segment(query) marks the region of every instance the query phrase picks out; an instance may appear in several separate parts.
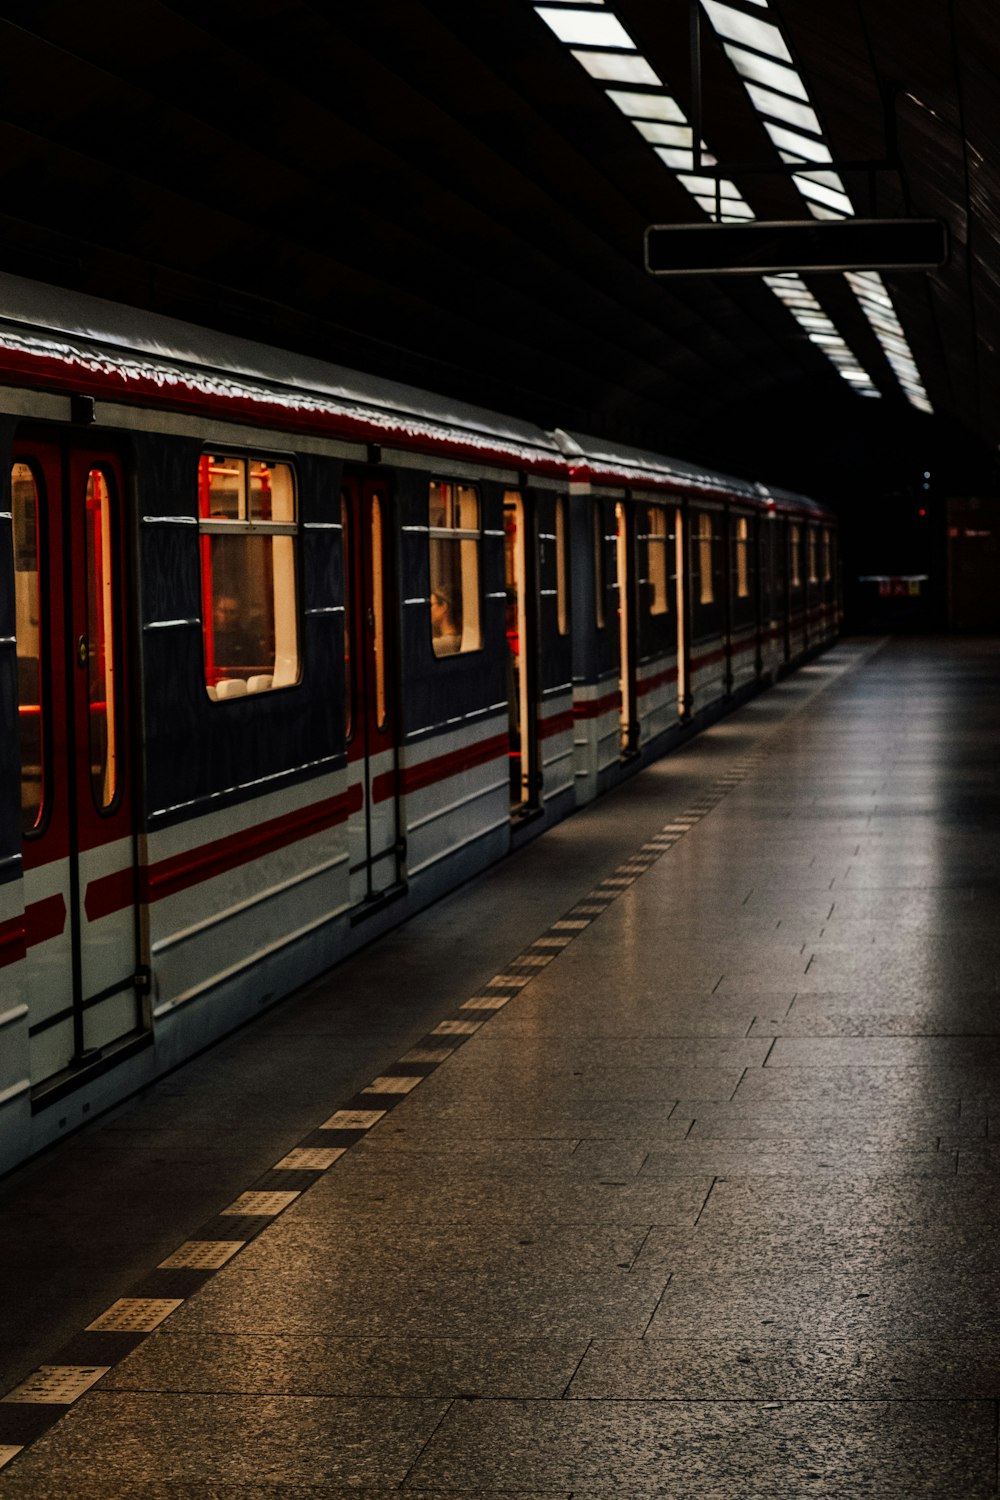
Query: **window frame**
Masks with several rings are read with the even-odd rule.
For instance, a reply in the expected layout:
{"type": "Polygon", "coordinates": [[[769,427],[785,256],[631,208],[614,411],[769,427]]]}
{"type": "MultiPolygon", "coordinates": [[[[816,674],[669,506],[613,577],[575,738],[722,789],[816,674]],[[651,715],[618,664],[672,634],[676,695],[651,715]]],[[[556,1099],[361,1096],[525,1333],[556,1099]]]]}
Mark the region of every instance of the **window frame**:
{"type": "Polygon", "coordinates": [[[652,618],[662,618],[670,615],[670,574],[668,546],[671,539],[667,505],[655,502],[645,502],[646,518],[646,564],[648,591],[647,613],[652,618]],[[658,532],[653,521],[654,516],[658,516],[663,530],[658,532]],[[662,585],[662,603],[657,604],[661,592],[658,586],[657,571],[662,585]],[[654,570],[653,557],[660,557],[660,568],[654,570]]]}
{"type": "Polygon", "coordinates": [[[559,494],[555,497],[554,520],[556,594],[556,613],[557,635],[564,638],[570,634],[569,565],[569,507],[566,495],[559,494]]]}
{"type": "Polygon", "coordinates": [[[431,474],[427,484],[428,523],[427,528],[428,590],[427,628],[429,633],[432,657],[436,661],[467,658],[484,650],[482,541],[484,532],[483,497],[480,482],[431,474]],[[466,648],[461,643],[456,651],[439,652],[436,648],[431,611],[431,600],[435,590],[431,546],[434,541],[459,543],[459,571],[462,578],[462,634],[459,641],[464,641],[466,619],[464,576],[461,547],[466,543],[475,543],[475,596],[478,637],[476,645],[466,648]],[[472,492],[476,499],[477,528],[430,525],[431,492],[434,485],[455,490],[464,489],[472,492]]]}
{"type": "Polygon", "coordinates": [[[788,538],[788,546],[789,562],[788,566],[789,576],[788,584],[789,590],[794,589],[798,590],[803,587],[802,574],[801,543],[801,523],[794,521],[789,521],[788,538]]]}
{"type": "MultiPolygon", "coordinates": [[[[50,589],[50,532],[48,512],[49,502],[43,467],[34,456],[21,454],[9,457],[7,482],[11,523],[12,591],[15,611],[15,663],[18,659],[16,629],[17,574],[25,571],[18,568],[18,536],[13,494],[13,476],[15,467],[22,465],[28,470],[34,486],[35,506],[35,554],[37,589],[38,631],[39,753],[41,784],[41,794],[37,820],[30,829],[24,828],[22,807],[18,806],[18,823],[20,838],[27,841],[41,839],[51,823],[54,786],[54,773],[52,761],[52,685],[50,589]]],[[[20,727],[18,723],[18,783],[20,788],[23,776],[23,766],[20,727]]],[[[20,695],[15,688],[15,708],[20,717],[20,695]]]]}
{"type": "Polygon", "coordinates": [[[821,581],[819,569],[818,527],[811,523],[807,528],[807,556],[808,584],[813,585],[819,585],[821,581]]]}
{"type": "Polygon", "coordinates": [[[715,557],[716,529],[712,519],[713,513],[707,509],[699,509],[697,534],[694,539],[698,548],[699,606],[715,605],[715,581],[714,577],[715,557]],[[709,564],[705,567],[706,558],[709,564]]]}
{"type": "MultiPolygon", "coordinates": [[[[301,513],[298,472],[292,455],[218,444],[203,447],[198,459],[196,506],[199,547],[199,586],[202,612],[201,623],[202,679],[208,701],[213,704],[262,699],[300,687],[304,673],[303,650],[304,643],[300,553],[301,513]],[[214,536],[289,536],[292,546],[291,585],[293,593],[292,610],[295,626],[295,676],[291,681],[255,691],[219,698],[210,691],[205,652],[206,629],[205,610],[206,598],[203,538],[214,536]],[[244,518],[202,516],[200,496],[200,468],[202,460],[227,457],[245,464],[244,518]],[[292,519],[279,521],[254,519],[252,515],[251,490],[251,467],[254,463],[286,468],[290,476],[292,519]]],[[[275,650],[277,663],[277,632],[276,628],[275,650]]]]}
{"type": "Polygon", "coordinates": [[[593,557],[594,599],[594,619],[595,629],[603,631],[607,625],[607,578],[608,574],[606,552],[605,518],[603,500],[598,496],[594,496],[592,503],[592,535],[593,557]]]}
{"type": "Polygon", "coordinates": [[[736,585],[735,596],[737,600],[751,599],[750,576],[750,520],[746,515],[737,515],[735,518],[734,538],[736,585]]]}

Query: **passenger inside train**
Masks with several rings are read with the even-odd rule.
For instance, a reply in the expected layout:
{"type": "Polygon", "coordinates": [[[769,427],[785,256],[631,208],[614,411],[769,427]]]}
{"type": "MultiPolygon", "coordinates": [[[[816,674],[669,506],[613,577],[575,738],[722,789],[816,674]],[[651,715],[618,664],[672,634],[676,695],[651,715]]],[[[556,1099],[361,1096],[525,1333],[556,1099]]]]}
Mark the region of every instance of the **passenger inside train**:
{"type": "Polygon", "coordinates": [[[448,590],[442,586],[432,591],[430,606],[432,632],[435,652],[438,656],[456,653],[461,649],[461,630],[453,618],[453,603],[448,590]]]}

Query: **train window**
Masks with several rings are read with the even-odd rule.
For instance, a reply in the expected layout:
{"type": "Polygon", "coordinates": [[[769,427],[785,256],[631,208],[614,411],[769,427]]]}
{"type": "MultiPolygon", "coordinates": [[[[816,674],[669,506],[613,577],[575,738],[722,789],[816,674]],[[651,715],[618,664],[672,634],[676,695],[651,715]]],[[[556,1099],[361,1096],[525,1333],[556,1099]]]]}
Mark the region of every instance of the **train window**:
{"type": "Polygon", "coordinates": [[[817,549],[817,536],[815,527],[809,526],[808,531],[808,565],[809,571],[808,576],[810,584],[815,584],[819,582],[817,549]]]}
{"type": "Polygon", "coordinates": [[[711,515],[704,511],[699,513],[698,524],[699,578],[700,587],[699,602],[704,605],[714,602],[713,556],[713,528],[711,515]]]}
{"type": "Polygon", "coordinates": [[[354,689],[351,633],[352,625],[352,597],[350,568],[353,540],[350,527],[350,509],[346,495],[342,494],[341,498],[343,598],[344,608],[344,694],[345,738],[351,740],[353,733],[354,703],[354,689]]]}
{"type": "Polygon", "coordinates": [[[650,506],[647,511],[648,579],[650,584],[649,611],[652,615],[667,613],[669,607],[667,553],[668,529],[666,512],[660,506],[650,506]]]}
{"type": "Polygon", "coordinates": [[[791,523],[789,528],[790,572],[789,586],[793,588],[800,588],[802,583],[801,572],[801,527],[795,523],[791,523]]]}
{"type": "Polygon", "coordinates": [[[823,570],[822,578],[824,583],[830,582],[832,577],[831,554],[831,538],[829,530],[824,528],[822,534],[822,548],[823,570]]]}
{"type": "Polygon", "coordinates": [[[42,633],[40,583],[40,498],[34,473],[28,463],[18,462],[12,465],[11,481],[14,545],[14,581],[16,638],[18,717],[21,776],[21,829],[24,834],[41,828],[45,800],[43,743],[45,730],[42,686],[42,633]]]}
{"type": "Polygon", "coordinates": [[[597,628],[604,629],[606,622],[606,572],[605,541],[601,501],[595,500],[593,504],[593,539],[594,561],[595,611],[595,623],[597,628]]]}
{"type": "Polygon", "coordinates": [[[434,654],[439,657],[475,650],[481,645],[479,604],[480,600],[479,573],[480,524],[478,492],[474,487],[455,483],[431,481],[429,488],[430,619],[434,654]]]}
{"type": "Polygon", "coordinates": [[[737,598],[748,598],[750,593],[749,578],[749,524],[746,517],[738,517],[736,523],[735,545],[736,553],[737,598]]]}
{"type": "Polygon", "coordinates": [[[203,454],[199,461],[198,490],[201,555],[204,662],[206,687],[213,701],[264,692],[294,684],[299,678],[299,640],[296,589],[295,540],[297,532],[294,478],[291,465],[229,454],[203,454]]]}
{"type": "Polygon", "coordinates": [[[85,540],[87,593],[87,636],[89,745],[92,789],[96,806],[102,810],[110,809],[115,799],[118,777],[116,730],[116,661],[114,619],[114,579],[112,561],[113,514],[110,488],[104,471],[96,468],[88,473],[85,498],[86,514],[85,540]]]}
{"type": "Polygon", "coordinates": [[[557,626],[559,635],[567,635],[569,628],[568,572],[567,565],[568,556],[567,535],[566,506],[565,497],[560,496],[556,498],[555,511],[556,577],[557,626]]]}

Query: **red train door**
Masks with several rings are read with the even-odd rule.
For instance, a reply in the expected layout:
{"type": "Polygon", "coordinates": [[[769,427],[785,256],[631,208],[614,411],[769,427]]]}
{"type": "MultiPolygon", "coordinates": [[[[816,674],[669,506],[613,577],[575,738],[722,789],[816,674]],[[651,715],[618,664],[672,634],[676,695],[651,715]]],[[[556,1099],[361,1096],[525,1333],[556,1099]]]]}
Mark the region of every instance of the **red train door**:
{"type": "Polygon", "coordinates": [[[98,448],[63,451],[51,443],[19,442],[13,454],[12,497],[17,554],[15,565],[22,791],[21,796],[26,943],[25,984],[29,1015],[32,1084],[37,1086],[92,1063],[143,1027],[139,997],[136,844],[134,817],[128,617],[126,604],[124,487],[121,461],[114,452],[98,448]]]}
{"type": "Polygon", "coordinates": [[[538,770],[537,701],[536,662],[537,650],[534,539],[534,528],[530,527],[524,498],[520,491],[510,490],[504,494],[506,613],[508,709],[510,745],[508,754],[511,816],[523,815],[538,805],[541,782],[538,770]]]}
{"type": "Polygon", "coordinates": [[[400,847],[398,781],[396,658],[393,643],[392,533],[387,492],[382,480],[345,475],[342,497],[342,511],[345,582],[346,707],[350,787],[360,789],[361,809],[349,819],[350,894],[353,905],[373,901],[398,884],[400,847]]]}

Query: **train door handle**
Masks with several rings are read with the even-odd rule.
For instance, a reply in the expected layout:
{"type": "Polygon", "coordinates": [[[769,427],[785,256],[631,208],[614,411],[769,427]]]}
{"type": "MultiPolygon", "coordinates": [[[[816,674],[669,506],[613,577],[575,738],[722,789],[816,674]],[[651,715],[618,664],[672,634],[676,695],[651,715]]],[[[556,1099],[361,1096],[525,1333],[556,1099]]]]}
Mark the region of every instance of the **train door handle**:
{"type": "Polygon", "coordinates": [[[77,663],[80,669],[85,669],[88,663],[88,644],[85,636],[81,635],[78,639],[76,649],[77,663]]]}

